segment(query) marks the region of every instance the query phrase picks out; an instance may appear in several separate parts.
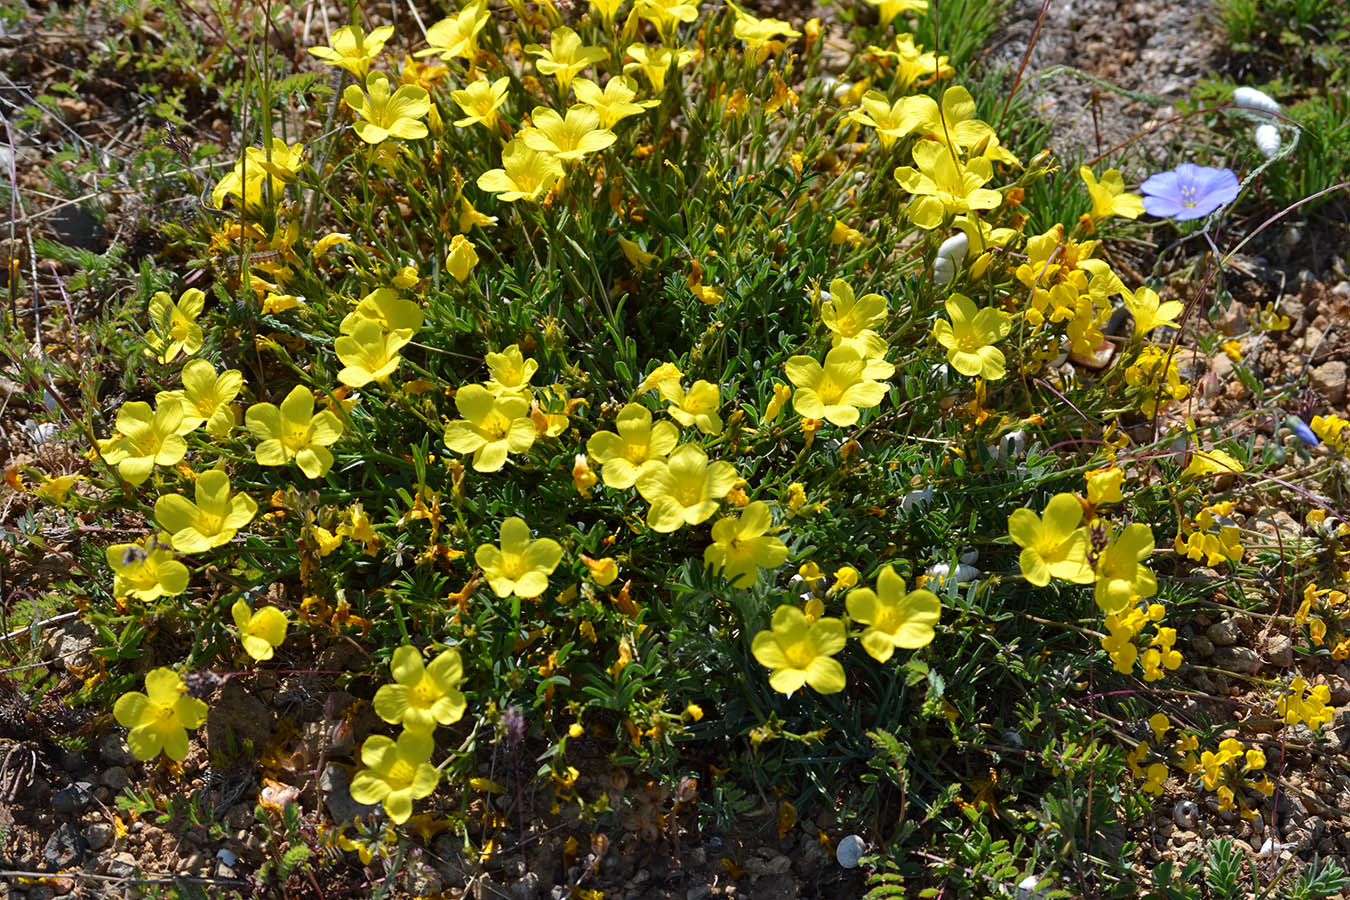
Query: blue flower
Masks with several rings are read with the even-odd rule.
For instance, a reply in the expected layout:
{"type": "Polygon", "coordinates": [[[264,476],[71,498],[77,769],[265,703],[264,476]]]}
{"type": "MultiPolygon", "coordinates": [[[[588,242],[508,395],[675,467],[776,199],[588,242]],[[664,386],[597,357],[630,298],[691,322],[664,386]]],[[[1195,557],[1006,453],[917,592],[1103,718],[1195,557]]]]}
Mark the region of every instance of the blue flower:
{"type": "Polygon", "coordinates": [[[1203,217],[1235,199],[1239,191],[1239,181],[1232,170],[1199,166],[1189,163],[1183,163],[1173,170],[1151,176],[1141,184],[1144,209],[1151,215],[1184,221],[1203,217]]]}
{"type": "Polygon", "coordinates": [[[1320,444],[1320,440],[1308,425],[1300,419],[1292,419],[1292,427],[1294,432],[1303,442],[1312,447],[1316,447],[1320,444]]]}

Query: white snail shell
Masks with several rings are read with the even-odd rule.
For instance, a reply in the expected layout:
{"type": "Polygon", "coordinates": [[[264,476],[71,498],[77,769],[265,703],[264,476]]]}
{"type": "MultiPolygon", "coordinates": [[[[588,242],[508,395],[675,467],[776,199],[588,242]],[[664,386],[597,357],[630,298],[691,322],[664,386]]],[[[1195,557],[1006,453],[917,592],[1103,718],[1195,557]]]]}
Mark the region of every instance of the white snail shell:
{"type": "Polygon", "coordinates": [[[1254,111],[1272,114],[1278,114],[1282,111],[1280,104],[1268,95],[1257,89],[1249,87],[1240,87],[1235,90],[1232,97],[1234,104],[1240,107],[1254,111]]]}
{"type": "Polygon", "coordinates": [[[1267,123],[1256,127],[1253,135],[1254,141],[1259,151],[1267,158],[1272,158],[1278,154],[1282,143],[1279,131],[1274,125],[1267,123]]]}

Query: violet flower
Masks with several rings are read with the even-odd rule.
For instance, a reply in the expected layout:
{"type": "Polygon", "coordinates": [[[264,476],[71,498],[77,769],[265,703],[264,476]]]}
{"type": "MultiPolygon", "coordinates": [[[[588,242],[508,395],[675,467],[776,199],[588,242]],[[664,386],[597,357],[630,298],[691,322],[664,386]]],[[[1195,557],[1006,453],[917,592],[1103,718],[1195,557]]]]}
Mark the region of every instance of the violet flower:
{"type": "Polygon", "coordinates": [[[1239,181],[1232,170],[1200,166],[1183,162],[1176,169],[1151,176],[1140,185],[1145,211],[1151,215],[1185,221],[1203,217],[1235,199],[1239,191],[1239,181]]]}

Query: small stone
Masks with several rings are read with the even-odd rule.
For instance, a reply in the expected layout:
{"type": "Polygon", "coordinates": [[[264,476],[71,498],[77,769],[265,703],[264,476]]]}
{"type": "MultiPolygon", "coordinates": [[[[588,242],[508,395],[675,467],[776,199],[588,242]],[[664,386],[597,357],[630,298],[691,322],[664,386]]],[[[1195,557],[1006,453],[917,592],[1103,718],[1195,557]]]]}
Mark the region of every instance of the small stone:
{"type": "Polygon", "coordinates": [[[56,896],[63,896],[73,892],[76,883],[74,879],[69,877],[57,877],[52,880],[50,886],[56,896]]]}
{"type": "Polygon", "coordinates": [[[765,874],[770,875],[778,875],[785,874],[791,871],[792,863],[790,858],[785,855],[778,855],[768,861],[765,870],[765,874]]]}
{"type": "Polygon", "coordinates": [[[75,867],[80,865],[88,851],[88,845],[82,834],[71,823],[62,823],[47,841],[44,847],[44,859],[50,869],[66,869],[75,867]]]}
{"type": "Polygon", "coordinates": [[[116,854],[109,862],[107,868],[107,874],[116,878],[129,878],[136,872],[137,862],[134,855],[125,851],[116,854]]]}
{"type": "Polygon", "coordinates": [[[46,885],[34,885],[28,889],[27,896],[28,900],[51,900],[55,895],[54,889],[46,885]]]}
{"type": "Polygon", "coordinates": [[[103,736],[98,743],[98,749],[100,758],[104,764],[116,766],[128,766],[134,764],[136,760],[129,751],[121,734],[111,733],[103,736]]]}
{"type": "Polygon", "coordinates": [[[1330,404],[1338,405],[1346,398],[1347,365],[1344,361],[1332,360],[1312,369],[1310,373],[1311,386],[1330,404]]]}
{"type": "Polygon", "coordinates": [[[1221,667],[1226,667],[1235,672],[1246,674],[1255,674],[1260,671],[1262,664],[1260,654],[1248,647],[1223,647],[1218,650],[1215,657],[1221,667]]]}
{"type": "Polygon", "coordinates": [[[95,822],[86,827],[84,834],[85,839],[91,851],[100,851],[112,844],[115,834],[113,826],[104,822],[95,822]]]}
{"type": "Polygon", "coordinates": [[[535,900],[542,895],[542,888],[539,877],[533,872],[526,872],[521,878],[512,885],[511,894],[517,900],[535,900]]]}
{"type": "Polygon", "coordinates": [[[49,802],[53,812],[64,815],[69,815],[81,812],[89,803],[93,795],[92,786],[89,782],[77,782],[54,793],[49,802]]]}
{"type": "Polygon", "coordinates": [[[119,791],[127,787],[131,784],[131,780],[125,768],[118,766],[114,766],[107,769],[101,774],[100,779],[101,783],[114,791],[119,791]]]}
{"type": "Polygon", "coordinates": [[[69,751],[62,754],[61,761],[62,768],[67,772],[73,774],[81,773],[87,770],[88,764],[83,753],[78,751],[69,751]]]}
{"type": "Polygon", "coordinates": [[[1226,618],[1208,627],[1206,634],[1208,638],[1216,647],[1227,647],[1236,644],[1240,636],[1239,629],[1232,619],[1226,618]]]}
{"type": "Polygon", "coordinates": [[[685,895],[686,900],[704,900],[712,895],[713,891],[712,887],[708,885],[699,885],[689,889],[685,895]]]}
{"type": "Polygon", "coordinates": [[[1194,802],[1188,800],[1178,801],[1174,808],[1173,819],[1178,827],[1185,829],[1195,829],[1199,820],[1199,809],[1194,802]]]}
{"type": "Polygon", "coordinates": [[[1215,650],[1213,642],[1206,636],[1198,634],[1191,638],[1190,644],[1194,654],[1200,658],[1208,658],[1212,656],[1215,650]]]}
{"type": "Polygon", "coordinates": [[[1270,637],[1266,645],[1266,657],[1274,665],[1284,668],[1292,666],[1294,661],[1293,642],[1289,636],[1281,634],[1277,634],[1270,637]]]}
{"type": "Polygon", "coordinates": [[[194,874],[204,872],[207,868],[209,864],[209,860],[205,853],[201,851],[195,851],[182,862],[181,867],[183,871],[194,874]]]}
{"type": "Polygon", "coordinates": [[[859,862],[865,851],[865,843],[859,835],[851,834],[840,840],[836,848],[836,860],[841,867],[850,869],[858,867],[859,862]]]}
{"type": "Polygon", "coordinates": [[[1303,824],[1308,833],[1309,842],[1313,844],[1320,842],[1326,831],[1326,822],[1319,816],[1310,816],[1303,824]]]}

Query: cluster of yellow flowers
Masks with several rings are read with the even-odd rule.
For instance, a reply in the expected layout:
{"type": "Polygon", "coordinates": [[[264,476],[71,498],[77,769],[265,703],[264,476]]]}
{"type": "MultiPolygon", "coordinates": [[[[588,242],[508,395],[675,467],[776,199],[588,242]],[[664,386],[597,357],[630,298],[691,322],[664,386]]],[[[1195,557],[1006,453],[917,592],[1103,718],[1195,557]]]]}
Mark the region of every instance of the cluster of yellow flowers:
{"type": "Polygon", "coordinates": [[[403,727],[397,739],[378,734],[368,737],[362,746],[360,756],[364,767],[353,776],[350,787],[352,798],[362,804],[381,803],[394,824],[402,824],[411,817],[413,801],[430,795],[439,783],[440,771],[429,762],[434,749],[433,733],[437,725],[450,725],[462,718],[466,708],[466,699],[458,687],[464,674],[458,650],[446,649],[427,664],[416,647],[404,644],[394,651],[389,665],[394,683],[384,685],[377,690],[372,703],[375,711],[383,721],[403,727]]]}
{"type": "Polygon", "coordinates": [[[1205,506],[1192,521],[1189,517],[1182,519],[1179,532],[1174,545],[1177,553],[1197,561],[1204,560],[1205,566],[1214,566],[1226,561],[1233,563],[1240,562],[1244,554],[1237,525],[1231,518],[1235,504],[1231,500],[1205,506]]]}
{"type": "Polygon", "coordinates": [[[1303,599],[1293,618],[1297,624],[1308,626],[1310,638],[1314,646],[1329,646],[1333,660],[1343,660],[1350,656],[1350,601],[1344,591],[1332,589],[1319,589],[1315,583],[1310,583],[1304,588],[1303,599]]]}
{"type": "MultiPolygon", "coordinates": [[[[850,590],[845,599],[848,621],[823,616],[824,602],[813,591],[824,582],[816,566],[802,569],[816,577],[803,579],[813,590],[802,609],[787,604],[777,607],[768,629],[755,634],[751,649],[757,661],[771,670],[770,685],[777,691],[790,695],[804,684],[823,694],[836,693],[845,689],[846,679],[842,664],[833,657],[846,647],[849,621],[867,626],[857,635],[865,651],[880,663],[888,661],[896,649],[918,649],[932,642],[941,611],[940,600],[930,591],[922,589],[907,591],[904,580],[888,564],[879,572],[876,590],[865,587],[850,590]]],[[[829,590],[830,595],[857,581],[858,573],[850,567],[836,574],[836,584],[829,590]]]]}
{"type": "Polygon", "coordinates": [[[1244,818],[1254,818],[1258,812],[1247,804],[1245,790],[1255,791],[1266,797],[1273,796],[1274,785],[1263,772],[1258,780],[1254,773],[1262,772],[1266,764],[1265,754],[1258,748],[1249,748],[1238,738],[1226,738],[1220,744],[1217,752],[1205,751],[1200,754],[1199,769],[1205,789],[1216,792],[1220,800],[1219,810],[1239,809],[1244,818]]]}

